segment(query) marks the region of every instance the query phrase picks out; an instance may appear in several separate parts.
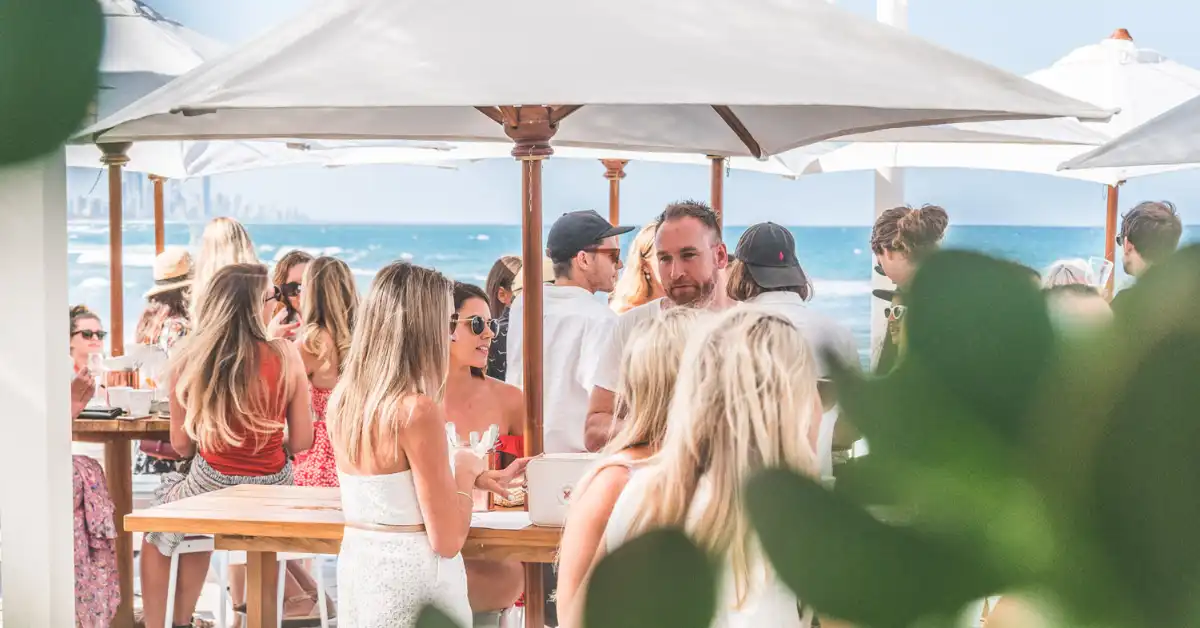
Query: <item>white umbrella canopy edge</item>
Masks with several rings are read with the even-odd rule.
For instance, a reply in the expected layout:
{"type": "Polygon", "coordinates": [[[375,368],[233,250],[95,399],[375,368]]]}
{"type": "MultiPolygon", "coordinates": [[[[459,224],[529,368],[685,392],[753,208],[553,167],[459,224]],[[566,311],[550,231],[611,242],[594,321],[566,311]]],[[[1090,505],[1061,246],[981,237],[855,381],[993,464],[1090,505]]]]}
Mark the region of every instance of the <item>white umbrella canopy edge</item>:
{"type": "Polygon", "coordinates": [[[686,4],[624,0],[584,4],[569,12],[552,0],[532,0],[520,13],[484,0],[456,4],[453,10],[416,0],[342,0],[317,8],[235,52],[208,63],[85,131],[104,141],[294,137],[402,138],[475,141],[505,139],[502,130],[480,118],[476,106],[533,103],[587,104],[557,133],[558,144],[604,148],[762,156],[838,135],[929,123],[1056,117],[1106,118],[1111,112],[1063,96],[998,69],[943,50],[911,35],[864,20],[817,0],[728,3],[706,0],[686,4]],[[538,49],[564,51],[535,57],[520,81],[512,81],[514,57],[496,52],[512,46],[510,32],[539,31],[538,49]],[[739,121],[742,133],[731,133],[728,116],[739,121]],[[758,147],[750,147],[738,134],[748,135],[758,147]]]}
{"type": "Polygon", "coordinates": [[[1134,170],[1147,169],[1162,171],[1171,167],[1188,168],[1200,165],[1200,97],[1196,97],[1148,121],[1106,144],[1077,156],[1060,165],[1060,174],[1067,176],[1100,168],[1113,168],[1134,170]]]}

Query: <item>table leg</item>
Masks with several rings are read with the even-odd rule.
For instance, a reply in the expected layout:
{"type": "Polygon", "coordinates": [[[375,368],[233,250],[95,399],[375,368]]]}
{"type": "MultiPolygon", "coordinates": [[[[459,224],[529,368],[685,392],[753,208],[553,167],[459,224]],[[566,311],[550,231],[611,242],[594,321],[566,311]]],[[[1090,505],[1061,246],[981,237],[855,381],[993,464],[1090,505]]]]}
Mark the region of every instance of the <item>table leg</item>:
{"type": "Polygon", "coordinates": [[[114,506],[114,517],[117,534],[115,546],[117,562],[121,600],[111,625],[114,628],[133,628],[134,575],[132,535],[124,529],[124,517],[132,512],[132,461],[130,440],[115,440],[105,442],[104,464],[109,494],[114,506]]]}
{"type": "Polygon", "coordinates": [[[546,594],[544,589],[543,564],[539,563],[524,563],[525,577],[525,628],[544,628],[546,594]]]}
{"type": "Polygon", "coordinates": [[[277,596],[278,580],[278,567],[275,553],[247,551],[247,608],[248,628],[275,628],[279,625],[277,596]]]}

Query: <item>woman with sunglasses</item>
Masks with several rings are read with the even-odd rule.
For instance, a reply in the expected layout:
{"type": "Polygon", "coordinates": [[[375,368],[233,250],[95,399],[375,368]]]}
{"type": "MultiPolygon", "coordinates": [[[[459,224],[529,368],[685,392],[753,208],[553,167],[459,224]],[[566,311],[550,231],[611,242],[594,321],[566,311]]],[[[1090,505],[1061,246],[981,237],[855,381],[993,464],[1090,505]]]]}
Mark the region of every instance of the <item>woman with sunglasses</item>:
{"type": "Polygon", "coordinates": [[[291,340],[302,323],[301,308],[301,297],[303,290],[303,279],[308,266],[313,260],[313,256],[301,250],[291,250],[276,262],[273,273],[273,284],[280,289],[282,298],[275,307],[274,314],[280,324],[291,326],[287,331],[287,338],[291,340]]]}
{"type": "MultiPolygon", "coordinates": [[[[451,318],[450,368],[445,387],[444,407],[448,421],[454,423],[460,442],[468,443],[471,432],[483,433],[492,425],[498,425],[500,437],[495,465],[501,469],[523,454],[523,428],[524,402],[521,390],[485,375],[490,345],[498,330],[498,322],[492,318],[486,292],[474,285],[456,282],[453,289],[454,314],[451,318]]],[[[495,614],[513,605],[523,591],[523,570],[520,562],[466,560],[469,599],[472,610],[478,614],[495,614]]],[[[486,493],[475,490],[476,510],[486,509],[486,493]]]]}
{"type": "Polygon", "coordinates": [[[83,305],[72,306],[70,313],[70,352],[75,373],[79,372],[86,368],[89,354],[104,352],[104,340],[108,334],[104,330],[99,316],[83,305]]]}

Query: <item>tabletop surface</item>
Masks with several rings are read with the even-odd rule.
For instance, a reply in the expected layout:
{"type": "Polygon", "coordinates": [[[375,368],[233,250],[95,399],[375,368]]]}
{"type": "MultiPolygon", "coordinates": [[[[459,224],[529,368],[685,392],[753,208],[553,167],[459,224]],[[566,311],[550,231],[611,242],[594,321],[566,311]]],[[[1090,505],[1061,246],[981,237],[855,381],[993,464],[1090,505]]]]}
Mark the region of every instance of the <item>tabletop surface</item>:
{"type": "MultiPolygon", "coordinates": [[[[344,527],[339,488],[241,485],[134,512],[125,518],[125,529],[140,532],[177,532],[189,534],[234,535],[262,537],[341,540],[344,527]]],[[[518,541],[523,545],[558,546],[562,528],[537,526],[519,521],[514,525],[514,514],[518,520],[521,515],[516,513],[476,513],[469,538],[477,540],[518,541]]]]}
{"type": "Polygon", "coordinates": [[[142,419],[75,419],[72,423],[73,434],[169,434],[170,428],[170,422],[168,418],[153,417],[142,419]]]}

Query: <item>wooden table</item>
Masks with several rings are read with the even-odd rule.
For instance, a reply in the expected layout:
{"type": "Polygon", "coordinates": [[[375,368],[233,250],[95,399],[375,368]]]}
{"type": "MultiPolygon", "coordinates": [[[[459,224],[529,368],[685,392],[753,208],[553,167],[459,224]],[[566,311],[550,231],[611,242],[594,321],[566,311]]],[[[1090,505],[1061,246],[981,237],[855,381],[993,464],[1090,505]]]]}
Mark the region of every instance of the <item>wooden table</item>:
{"type": "MultiPolygon", "coordinates": [[[[272,628],[277,625],[277,576],[276,554],[282,552],[335,554],[339,552],[344,527],[339,490],[335,488],[243,485],[132,513],[125,518],[125,529],[142,532],[173,532],[214,536],[216,549],[247,551],[247,611],[250,628],[272,628]]],[[[503,530],[472,527],[462,552],[466,559],[515,560],[526,563],[526,627],[543,628],[545,596],[536,594],[542,590],[541,563],[553,563],[561,535],[561,528],[529,526],[519,530],[503,530]]]]}
{"type": "Polygon", "coordinates": [[[114,517],[117,530],[116,549],[120,582],[121,602],[111,624],[112,628],[132,628],[134,624],[133,615],[134,586],[133,549],[131,532],[123,526],[124,517],[132,512],[133,500],[132,475],[132,440],[169,440],[169,420],[165,418],[133,419],[77,419],[73,421],[73,441],[104,443],[104,465],[109,493],[114,505],[114,517]]]}

